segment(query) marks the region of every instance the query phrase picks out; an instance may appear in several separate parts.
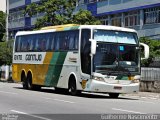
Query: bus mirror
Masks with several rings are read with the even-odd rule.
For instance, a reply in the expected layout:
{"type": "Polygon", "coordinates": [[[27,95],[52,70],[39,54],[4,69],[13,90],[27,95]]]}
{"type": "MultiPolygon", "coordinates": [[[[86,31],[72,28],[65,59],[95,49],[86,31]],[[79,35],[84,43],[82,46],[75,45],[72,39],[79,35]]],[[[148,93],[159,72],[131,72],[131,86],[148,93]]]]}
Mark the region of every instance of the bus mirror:
{"type": "Polygon", "coordinates": [[[92,55],[96,54],[96,51],[97,41],[93,39],[89,39],[89,40],[91,43],[91,53],[92,55]]]}
{"type": "Polygon", "coordinates": [[[149,57],[149,46],[143,43],[140,43],[140,47],[141,45],[144,49],[144,58],[141,58],[141,60],[148,59],[149,57]]]}

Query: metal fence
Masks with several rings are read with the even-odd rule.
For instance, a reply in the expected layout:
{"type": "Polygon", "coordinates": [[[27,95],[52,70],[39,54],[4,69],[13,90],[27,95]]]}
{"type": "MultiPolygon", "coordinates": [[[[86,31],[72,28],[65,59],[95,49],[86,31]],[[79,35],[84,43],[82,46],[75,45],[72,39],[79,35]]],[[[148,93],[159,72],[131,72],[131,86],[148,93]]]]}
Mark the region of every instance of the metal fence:
{"type": "Polygon", "coordinates": [[[160,68],[148,68],[142,67],[141,70],[141,80],[144,81],[160,81],[160,68]]]}

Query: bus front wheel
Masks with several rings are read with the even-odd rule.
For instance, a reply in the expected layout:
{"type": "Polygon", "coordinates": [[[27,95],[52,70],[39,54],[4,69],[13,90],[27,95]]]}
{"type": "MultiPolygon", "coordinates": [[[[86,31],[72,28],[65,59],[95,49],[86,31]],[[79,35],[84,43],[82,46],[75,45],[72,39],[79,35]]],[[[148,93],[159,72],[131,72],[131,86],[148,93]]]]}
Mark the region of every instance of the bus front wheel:
{"type": "Polygon", "coordinates": [[[119,94],[120,93],[109,93],[110,98],[118,98],[119,94]]]}
{"type": "Polygon", "coordinates": [[[77,91],[76,81],[74,76],[71,76],[69,80],[69,92],[72,93],[70,94],[74,96],[80,94],[82,92],[78,90],[77,91]]]}

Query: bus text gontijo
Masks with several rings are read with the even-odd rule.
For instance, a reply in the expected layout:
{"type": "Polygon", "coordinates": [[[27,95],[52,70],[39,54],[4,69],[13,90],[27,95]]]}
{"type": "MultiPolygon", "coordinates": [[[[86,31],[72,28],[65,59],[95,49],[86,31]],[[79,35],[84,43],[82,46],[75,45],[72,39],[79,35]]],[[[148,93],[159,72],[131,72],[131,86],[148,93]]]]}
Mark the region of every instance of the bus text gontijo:
{"type": "Polygon", "coordinates": [[[99,25],[83,25],[69,24],[67,25],[53,26],[42,28],[41,30],[33,31],[22,31],[17,33],[15,40],[13,54],[12,76],[15,81],[23,83],[23,88],[28,89],[38,89],[43,86],[51,87],[55,87],[55,90],[64,89],[69,91],[73,96],[82,91],[98,92],[107,93],[112,97],[117,97],[121,93],[130,93],[139,91],[140,71],[140,45],[144,47],[144,58],[141,59],[147,59],[149,55],[149,47],[144,44],[139,42],[136,31],[131,29],[124,28],[111,26],[99,25]]]}

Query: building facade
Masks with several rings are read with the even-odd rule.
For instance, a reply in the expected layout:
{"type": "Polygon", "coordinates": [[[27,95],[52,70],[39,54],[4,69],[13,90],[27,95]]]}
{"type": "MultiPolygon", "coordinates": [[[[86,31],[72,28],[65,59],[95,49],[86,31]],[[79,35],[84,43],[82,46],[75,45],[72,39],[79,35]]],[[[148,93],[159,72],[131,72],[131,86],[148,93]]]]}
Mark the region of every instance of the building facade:
{"type": "MultiPolygon", "coordinates": [[[[139,37],[146,36],[155,39],[160,39],[160,0],[78,0],[76,7],[76,12],[80,9],[85,9],[91,11],[91,13],[101,21],[102,21],[102,24],[107,25],[111,25],[125,27],[136,29],[138,31],[139,37]]],[[[34,24],[37,18],[41,16],[42,15],[37,14],[37,15],[30,18],[29,16],[25,16],[23,15],[24,9],[27,5],[33,2],[39,2],[39,0],[9,0],[9,29],[10,37],[13,37],[17,31],[24,30],[30,30],[34,28],[34,24]]]]}

